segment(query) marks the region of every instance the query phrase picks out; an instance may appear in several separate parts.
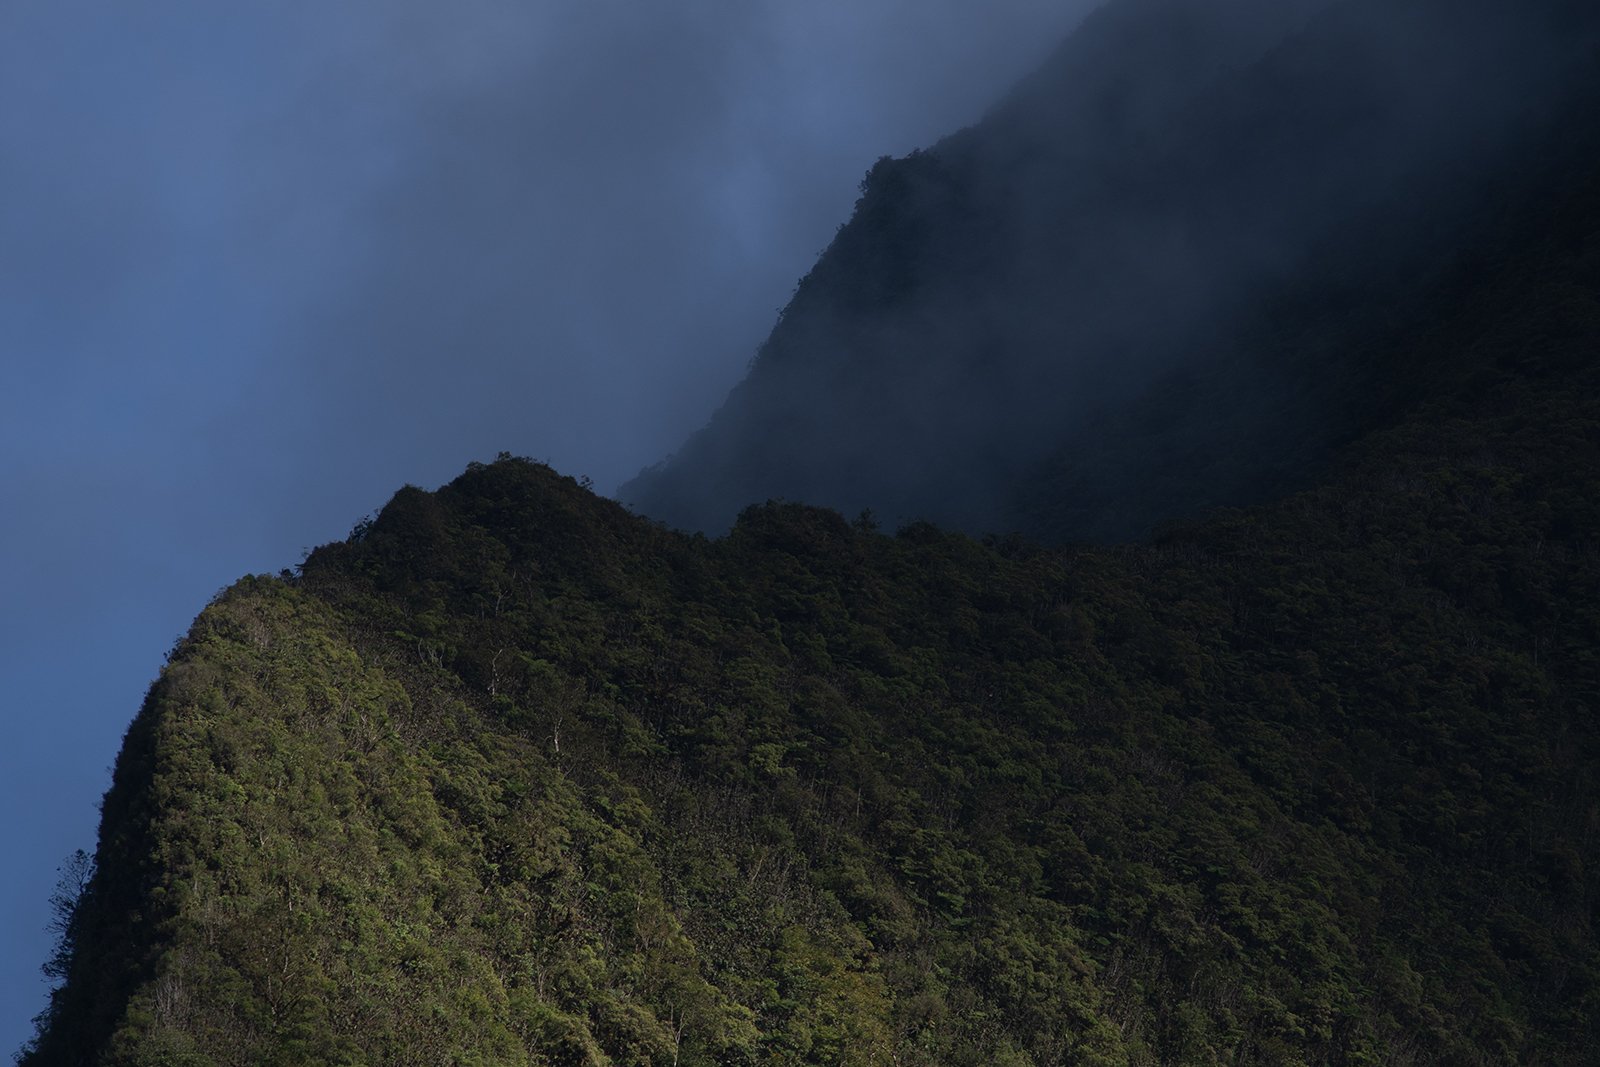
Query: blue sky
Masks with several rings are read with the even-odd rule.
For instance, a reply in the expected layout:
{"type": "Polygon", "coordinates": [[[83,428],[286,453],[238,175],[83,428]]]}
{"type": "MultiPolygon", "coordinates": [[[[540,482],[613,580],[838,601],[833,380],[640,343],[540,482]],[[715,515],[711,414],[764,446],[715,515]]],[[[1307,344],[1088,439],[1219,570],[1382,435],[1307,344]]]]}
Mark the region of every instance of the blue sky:
{"type": "Polygon", "coordinates": [[[546,460],[607,490],[667,452],[704,420],[739,375],[798,280],[849,212],[858,179],[879,154],[901,154],[971,121],[1064,35],[1092,0],[679,0],[647,5],[621,0],[142,0],[9,0],[0,9],[0,458],[0,669],[5,677],[0,786],[9,817],[0,836],[0,1053],[18,1047],[43,1001],[49,895],[57,866],[75,847],[92,848],[98,801],[124,731],[171,643],[213,594],[244,573],[277,571],[347,530],[405,482],[432,487],[503,449],[546,460]]]}

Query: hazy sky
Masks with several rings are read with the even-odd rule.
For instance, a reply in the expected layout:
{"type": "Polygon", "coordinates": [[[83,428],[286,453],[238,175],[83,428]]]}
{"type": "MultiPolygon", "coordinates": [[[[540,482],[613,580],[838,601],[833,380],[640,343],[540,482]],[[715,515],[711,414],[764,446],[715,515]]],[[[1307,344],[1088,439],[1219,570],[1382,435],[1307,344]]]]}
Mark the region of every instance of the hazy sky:
{"type": "Polygon", "coordinates": [[[404,482],[433,486],[502,449],[540,458],[609,490],[699,426],[738,376],[798,280],[847,215],[860,177],[879,154],[902,154],[968,122],[1058,41],[1094,0],[358,0],[5,0],[0,3],[0,446],[0,677],[4,677],[0,891],[0,1055],[18,1046],[43,1000],[47,905],[56,865],[75,847],[90,848],[107,769],[163,653],[213,593],[240,575],[294,565],[307,547],[338,537],[404,482]]]}

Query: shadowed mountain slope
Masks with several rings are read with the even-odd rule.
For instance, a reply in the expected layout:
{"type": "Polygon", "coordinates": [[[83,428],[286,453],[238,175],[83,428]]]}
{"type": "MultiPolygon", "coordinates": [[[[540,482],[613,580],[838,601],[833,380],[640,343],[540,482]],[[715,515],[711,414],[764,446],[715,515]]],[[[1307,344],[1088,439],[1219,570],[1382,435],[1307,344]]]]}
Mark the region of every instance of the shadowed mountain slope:
{"type": "MultiPolygon", "coordinates": [[[[174,651],[128,732],[104,806],[92,878],[62,899],[58,987],[22,1064],[918,1065],[1397,1064],[1595,1063],[1600,1049],[1600,142],[1572,56],[1589,47],[1586,5],[1461,3],[1457,58],[1549,48],[1550,109],[1496,116],[1492,84],[1476,121],[1420,142],[1381,182],[1368,155],[1290,197],[1244,156],[1298,141],[1330,166],[1372,136],[1412,140],[1444,106],[1426,93],[1410,119],[1327,98],[1328,122],[1307,127],[1303,84],[1350,77],[1340,34],[1367,43],[1378,5],[1342,2],[1251,39],[1205,5],[1153,0],[1107,8],[1062,55],[1129,43],[1175,62],[1174,87],[1098,97],[1080,84],[1078,122],[1211,179],[1143,191],[1144,168],[1097,160],[1081,187],[1006,226],[966,202],[949,160],[968,160],[1016,210],[1066,172],[1048,142],[1008,131],[1058,121],[1041,92],[1089,67],[1063,61],[939,151],[877,168],[855,218],[805,283],[745,385],[682,460],[768,411],[751,460],[830,454],[814,410],[763,408],[804,387],[881,409],[919,478],[884,506],[874,470],[855,471],[864,504],[910,513],[937,488],[954,519],[1020,516],[1035,530],[1109,535],[1194,509],[1210,513],[1135,545],[1051,547],[909,523],[893,533],[795,502],[746,507],[723,538],[676,532],[523,459],[478,464],[437,492],[403,488],[376,517],[279,576],[248,578],[217,596],[174,651]],[[972,419],[950,443],[895,414],[884,367],[924,360],[924,348],[863,349],[855,364],[819,337],[882,338],[899,329],[939,340],[972,419]],[[1225,272],[1172,272],[1145,317],[1132,316],[1120,282],[1157,269],[1106,257],[1154,201],[1199,249],[1237,240],[1225,272]],[[1048,354],[1131,324],[1124,350],[1070,370],[1106,400],[1044,435],[1029,395],[1058,380],[1048,354]],[[945,330],[938,286],[995,302],[994,333],[945,330]],[[1037,275],[969,254],[1031,236],[1043,246],[1037,275]],[[1007,315],[1059,290],[1076,311],[1051,324],[1007,315]],[[981,393],[969,356],[1028,370],[981,393]],[[1216,39],[1197,53],[1166,32],[1188,13],[1216,39]],[[1251,508],[1215,510],[1227,498],[1277,494],[1251,508]],[[1086,225],[1083,260],[1057,238],[1086,225]],[[1254,414],[1207,420],[1235,401],[1254,414]]],[[[1390,18],[1434,19],[1437,6],[1389,4],[1390,18]]]]}
{"type": "Polygon", "coordinates": [[[1407,347],[1397,333],[1421,329],[1442,274],[1487,242],[1509,208],[1542,201],[1548,174],[1529,162],[1591,126],[1598,16],[1575,3],[1418,0],[1272,4],[1228,0],[1131,0],[1106,6],[983,123],[904,160],[882,160],[867,177],[855,214],[798,289],[740,387],[678,454],[619,490],[624,503],[683,528],[721,531],[747,503],[776,497],[875,513],[892,523],[921,517],[971,530],[1018,529],[1046,540],[1125,538],[1213,505],[1256,501],[1310,482],[1336,444],[1395,416],[1407,395],[1385,383],[1423,379],[1418,368],[1371,368],[1351,362],[1363,349],[1407,347]]]}
{"type": "Polygon", "coordinates": [[[523,460],[477,466],[437,493],[403,489],[373,522],[310,555],[298,576],[248,579],[219,596],[176,650],[129,733],[104,810],[96,874],[70,915],[59,990],[26,1063],[1025,1064],[1591,1062],[1600,1051],[1600,964],[1594,924],[1600,836],[1600,653],[1600,306],[1600,172],[1590,171],[1440,330],[1476,339],[1459,353],[1455,386],[1343,453],[1326,486],[1120,549],[1045,550],[910,526],[891,536],[797,504],[752,508],[721,541],[672,533],[523,460]]]}

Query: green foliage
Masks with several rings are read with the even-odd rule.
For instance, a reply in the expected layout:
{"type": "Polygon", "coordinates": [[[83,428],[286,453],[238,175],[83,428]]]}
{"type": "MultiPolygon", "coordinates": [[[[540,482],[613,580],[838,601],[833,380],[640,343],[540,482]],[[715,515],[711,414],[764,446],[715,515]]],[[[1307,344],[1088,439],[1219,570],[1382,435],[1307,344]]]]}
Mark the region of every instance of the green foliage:
{"type": "MultiPolygon", "coordinates": [[[[830,512],[775,502],[747,510],[726,538],[689,537],[649,523],[539,465],[503,456],[433,493],[403,488],[376,518],[307,557],[299,576],[244,579],[209,605],[174,651],[128,733],[103,810],[93,878],[64,896],[57,989],[23,1064],[958,1065],[1580,1063],[1600,1056],[1600,862],[1600,548],[1599,185],[1587,170],[1484,248],[1489,258],[1385,328],[1331,333],[1366,340],[1306,386],[1351,391],[1386,381],[1392,420],[1346,449],[1322,486],[1254,510],[1221,512],[1137,546],[1046,550],[1009,537],[977,541],[918,523],[890,535],[830,512]]],[[[898,182],[935,197],[945,179],[935,158],[882,169],[864,192],[885,233],[912,245],[927,236],[892,209],[898,182]]]]}
{"type": "Polygon", "coordinates": [[[1050,551],[912,527],[892,537],[826,512],[779,503],[749,510],[726,540],[684,537],[638,519],[539,466],[510,458],[474,468],[435,495],[404,489],[359,537],[315,551],[296,580],[250,578],[218,597],[180,645],[131,730],[106,805],[96,876],[75,908],[62,988],[25,1063],[1070,1064],[1576,1061],[1592,1051],[1599,960],[1591,924],[1600,744],[1591,714],[1600,634],[1600,412],[1590,370],[1507,384],[1474,409],[1429,410],[1353,453],[1340,481],[1264,510],[1224,514],[1140,548],[1050,551]]]}

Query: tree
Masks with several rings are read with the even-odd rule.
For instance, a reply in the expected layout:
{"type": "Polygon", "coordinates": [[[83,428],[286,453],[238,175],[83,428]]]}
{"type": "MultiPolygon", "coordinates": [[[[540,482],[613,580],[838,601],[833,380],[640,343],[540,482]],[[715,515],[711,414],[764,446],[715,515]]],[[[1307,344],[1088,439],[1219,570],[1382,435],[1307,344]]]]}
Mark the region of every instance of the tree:
{"type": "Polygon", "coordinates": [[[53,915],[47,927],[57,938],[51,957],[40,968],[51,981],[64,981],[69,972],[76,941],[76,920],[81,902],[89,886],[95,871],[94,859],[82,848],[73,852],[58,869],[59,879],[49,901],[53,915]]]}

